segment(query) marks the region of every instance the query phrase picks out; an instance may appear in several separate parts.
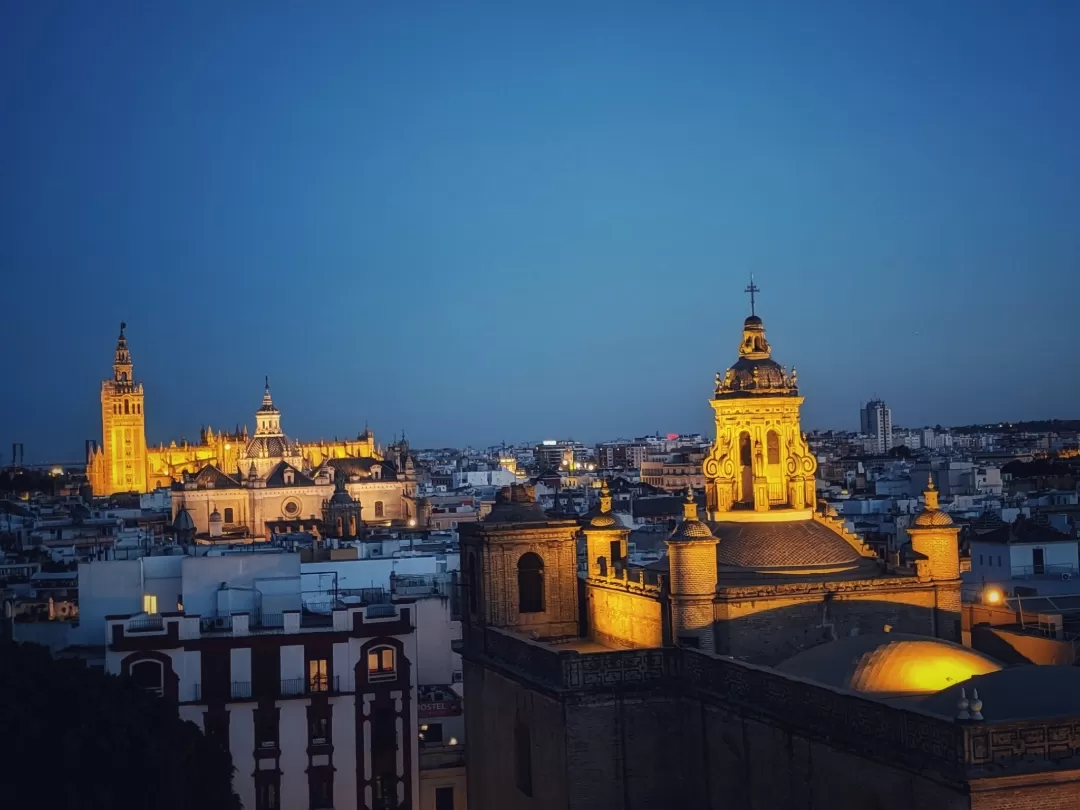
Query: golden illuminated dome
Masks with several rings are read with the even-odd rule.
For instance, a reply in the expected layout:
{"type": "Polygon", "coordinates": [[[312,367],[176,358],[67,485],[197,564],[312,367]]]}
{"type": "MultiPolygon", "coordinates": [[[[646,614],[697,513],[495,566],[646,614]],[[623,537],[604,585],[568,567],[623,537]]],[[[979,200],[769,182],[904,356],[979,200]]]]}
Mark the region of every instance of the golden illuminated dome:
{"type": "Polygon", "coordinates": [[[720,398],[786,394],[797,395],[795,371],[789,377],[785,368],[771,358],[771,347],[766,338],[764,325],[760,317],[751,314],[744,322],[743,336],[739,348],[739,358],[727,371],[725,375],[717,375],[716,397],[720,398]]]}
{"type": "Polygon", "coordinates": [[[885,633],[856,636],[822,644],[797,654],[777,666],[778,671],[831,686],[884,697],[906,697],[933,694],[976,676],[999,671],[1003,666],[993,659],[966,647],[940,639],[904,634],[885,633]]]}
{"type": "Polygon", "coordinates": [[[940,510],[924,511],[917,516],[914,522],[914,526],[919,527],[929,527],[952,526],[953,522],[948,514],[940,510]]]}
{"type": "Polygon", "coordinates": [[[928,488],[924,492],[924,510],[915,518],[913,526],[922,528],[954,526],[950,516],[939,508],[939,494],[934,485],[931,474],[928,484],[928,488]]]}
{"type": "Polygon", "coordinates": [[[622,528],[621,524],[612,512],[612,499],[608,483],[605,479],[601,487],[598,507],[585,516],[585,527],[593,529],[613,529],[622,528]]]}
{"type": "Polygon", "coordinates": [[[699,519],[697,503],[694,498],[692,489],[688,486],[684,503],[684,519],[673,531],[666,542],[675,542],[710,541],[715,543],[716,539],[708,525],[699,519]]]}

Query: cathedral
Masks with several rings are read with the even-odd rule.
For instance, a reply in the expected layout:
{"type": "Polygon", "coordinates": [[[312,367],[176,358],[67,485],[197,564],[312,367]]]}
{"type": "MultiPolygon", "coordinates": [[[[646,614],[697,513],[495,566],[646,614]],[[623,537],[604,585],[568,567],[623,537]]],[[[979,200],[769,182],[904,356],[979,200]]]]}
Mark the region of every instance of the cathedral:
{"type": "Polygon", "coordinates": [[[405,438],[383,449],[368,428],[354,440],[302,443],[289,439],[282,430],[280,411],[274,405],[268,379],[255,418],[255,433],[249,434],[247,426],[223,433],[203,428],[198,445],[185,442],[148,447],[145,439],[144,386],[135,380],[124,322],[121,326],[114,357],[113,377],[101,384],[102,442],[88,450],[87,475],[95,496],[123,492],[146,492],[158,487],[172,487],[174,516],[194,534],[264,536],[273,531],[311,528],[342,485],[369,524],[413,519],[416,482],[415,464],[405,438]]]}
{"type": "Polygon", "coordinates": [[[628,531],[616,517],[605,486],[596,509],[580,521],[546,514],[525,486],[505,489],[485,521],[460,527],[463,568],[462,623],[470,810],[558,807],[598,810],[640,808],[840,808],[890,810],[1039,806],[1070,807],[1080,804],[1080,769],[1062,774],[1063,758],[1080,756],[1080,727],[1064,697],[1057,718],[1031,697],[1065,675],[1034,666],[1019,674],[963,645],[958,528],[940,507],[931,481],[902,559],[881,560],[815,499],[815,459],[800,428],[801,395],[795,370],[778,365],[752,303],[734,364],[716,378],[711,401],[717,438],[704,463],[705,503],[686,493],[683,519],[667,538],[667,558],[643,568],[628,564],[628,531]]]}

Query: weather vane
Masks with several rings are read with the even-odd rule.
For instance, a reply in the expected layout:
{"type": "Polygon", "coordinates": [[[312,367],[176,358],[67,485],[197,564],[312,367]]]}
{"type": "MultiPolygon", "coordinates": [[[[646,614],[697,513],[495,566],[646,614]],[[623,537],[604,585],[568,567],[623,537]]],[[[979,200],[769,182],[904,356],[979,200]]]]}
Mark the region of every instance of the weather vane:
{"type": "Polygon", "coordinates": [[[756,315],[755,306],[755,294],[761,290],[756,285],[754,281],[753,274],[751,274],[750,283],[745,289],[744,291],[750,295],[751,311],[752,316],[756,315]]]}

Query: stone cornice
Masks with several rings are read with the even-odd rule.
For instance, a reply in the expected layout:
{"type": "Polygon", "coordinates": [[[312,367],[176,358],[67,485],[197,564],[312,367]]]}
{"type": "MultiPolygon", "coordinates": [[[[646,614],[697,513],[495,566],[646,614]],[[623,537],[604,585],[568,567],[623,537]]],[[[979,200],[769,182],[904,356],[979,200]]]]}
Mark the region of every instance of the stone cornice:
{"type": "Polygon", "coordinates": [[[861,595],[873,593],[903,592],[915,590],[923,590],[935,586],[952,584],[959,585],[961,580],[936,581],[932,584],[921,580],[914,576],[887,577],[851,580],[786,582],[726,587],[722,584],[718,587],[716,600],[721,602],[750,599],[813,595],[857,593],[861,595]]]}

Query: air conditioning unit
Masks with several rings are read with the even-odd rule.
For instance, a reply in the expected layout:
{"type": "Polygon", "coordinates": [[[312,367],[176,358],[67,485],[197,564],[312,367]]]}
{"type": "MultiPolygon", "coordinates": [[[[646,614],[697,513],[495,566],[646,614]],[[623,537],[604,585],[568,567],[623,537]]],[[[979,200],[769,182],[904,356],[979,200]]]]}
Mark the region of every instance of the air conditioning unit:
{"type": "Polygon", "coordinates": [[[232,624],[232,620],[230,616],[213,617],[213,628],[222,630],[231,629],[232,624]]]}
{"type": "Polygon", "coordinates": [[[459,670],[452,672],[452,683],[459,683],[463,682],[463,672],[459,670]]]}

